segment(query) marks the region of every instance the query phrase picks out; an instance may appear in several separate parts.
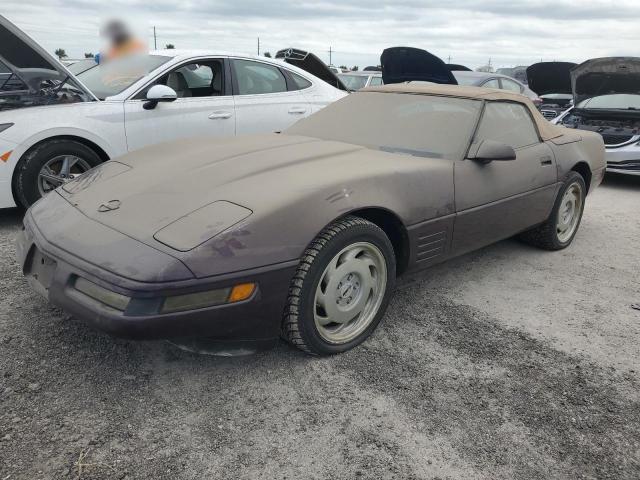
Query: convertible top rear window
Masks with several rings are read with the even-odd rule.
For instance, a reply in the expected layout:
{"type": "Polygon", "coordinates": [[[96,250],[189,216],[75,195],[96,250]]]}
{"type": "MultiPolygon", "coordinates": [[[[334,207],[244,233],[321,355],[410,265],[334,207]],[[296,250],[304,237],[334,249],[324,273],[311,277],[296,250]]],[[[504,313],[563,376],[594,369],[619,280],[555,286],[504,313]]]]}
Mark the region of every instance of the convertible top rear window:
{"type": "Polygon", "coordinates": [[[352,94],[309,117],[300,121],[286,131],[286,133],[346,142],[384,151],[436,158],[459,159],[464,154],[463,150],[467,147],[483,103],[478,100],[429,95],[394,93],[359,92],[352,94]]]}

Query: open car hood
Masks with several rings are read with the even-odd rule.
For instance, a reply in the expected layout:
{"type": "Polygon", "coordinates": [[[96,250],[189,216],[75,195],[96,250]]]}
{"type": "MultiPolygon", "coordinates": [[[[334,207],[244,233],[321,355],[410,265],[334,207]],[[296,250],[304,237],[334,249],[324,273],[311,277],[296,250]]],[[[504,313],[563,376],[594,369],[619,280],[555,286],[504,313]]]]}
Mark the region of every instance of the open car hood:
{"type": "Polygon", "coordinates": [[[578,105],[581,101],[597,96],[609,94],[635,94],[640,95],[640,57],[606,57],[589,60],[575,67],[571,72],[571,81],[574,98],[574,105],[578,105]]]}
{"type": "Polygon", "coordinates": [[[382,74],[384,84],[402,83],[410,81],[421,81],[442,84],[458,84],[450,69],[441,59],[430,53],[424,50],[410,47],[392,47],[384,50],[381,56],[382,74]]]}
{"type": "Polygon", "coordinates": [[[578,65],[571,62],[541,62],[529,66],[526,70],[529,88],[538,94],[539,96],[553,93],[558,94],[572,94],[571,79],[571,70],[578,65]]]}
{"type": "Polygon", "coordinates": [[[450,71],[472,71],[470,68],[464,65],[458,64],[453,64],[449,63],[445,65],[449,68],[450,71]]]}
{"type": "MultiPolygon", "coordinates": [[[[11,78],[11,85],[20,84],[22,92],[26,89],[30,95],[48,94],[47,90],[55,90],[56,86],[60,85],[66,81],[70,83],[92,100],[98,99],[64,67],[60,62],[26,34],[0,14],[0,61],[10,73],[5,79],[11,78]],[[16,77],[20,81],[16,83],[16,77]]],[[[15,89],[6,84],[0,79],[0,95],[15,95],[15,89]]]]}
{"type": "Polygon", "coordinates": [[[278,51],[275,56],[276,59],[282,59],[286,62],[304,70],[328,83],[334,87],[346,91],[350,91],[343,83],[329,68],[325,63],[312,53],[299,49],[289,48],[278,51]]]}

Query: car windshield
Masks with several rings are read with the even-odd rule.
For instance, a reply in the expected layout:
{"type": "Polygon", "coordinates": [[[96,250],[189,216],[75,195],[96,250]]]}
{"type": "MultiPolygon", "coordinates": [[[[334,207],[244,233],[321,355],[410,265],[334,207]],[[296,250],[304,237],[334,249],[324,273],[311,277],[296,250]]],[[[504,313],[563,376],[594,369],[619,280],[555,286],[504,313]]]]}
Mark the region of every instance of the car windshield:
{"type": "Polygon", "coordinates": [[[366,75],[342,74],[337,74],[344,84],[348,89],[353,91],[361,89],[365,87],[367,83],[368,76],[366,75]]]}
{"type": "Polygon", "coordinates": [[[465,73],[461,73],[457,71],[453,72],[452,72],[455,78],[459,85],[472,86],[476,84],[479,79],[480,78],[474,75],[466,75],[465,73]]]}
{"type": "Polygon", "coordinates": [[[77,76],[82,73],[92,68],[96,68],[97,64],[94,58],[89,58],[87,59],[78,61],[71,64],[66,67],[71,73],[77,76]]]}
{"type": "Polygon", "coordinates": [[[366,92],[352,94],[332,104],[308,118],[301,120],[284,133],[345,142],[383,151],[433,158],[460,159],[468,145],[483,103],[477,100],[415,94],[366,92]]]}
{"type": "Polygon", "coordinates": [[[629,109],[634,110],[640,110],[640,95],[630,94],[609,94],[607,95],[597,96],[584,100],[578,104],[577,108],[598,109],[620,109],[625,110],[629,109]]]}
{"type": "Polygon", "coordinates": [[[169,56],[151,55],[133,55],[103,63],[76,76],[96,97],[102,100],[110,96],[117,95],[158,67],[171,59],[169,56]]]}

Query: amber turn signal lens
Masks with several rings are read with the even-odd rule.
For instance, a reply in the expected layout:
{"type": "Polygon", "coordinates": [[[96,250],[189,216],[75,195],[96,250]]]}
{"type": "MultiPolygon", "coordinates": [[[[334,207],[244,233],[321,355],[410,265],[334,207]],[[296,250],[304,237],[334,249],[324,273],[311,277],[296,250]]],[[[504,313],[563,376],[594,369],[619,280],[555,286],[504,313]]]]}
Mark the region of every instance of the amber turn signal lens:
{"type": "Polygon", "coordinates": [[[253,294],[256,288],[256,283],[246,283],[244,284],[239,284],[233,287],[231,292],[229,296],[228,302],[231,303],[242,301],[250,298],[253,294]]]}
{"type": "Polygon", "coordinates": [[[10,156],[12,153],[12,151],[8,151],[1,155],[0,156],[0,160],[4,161],[2,162],[6,162],[8,161],[10,156]]]}

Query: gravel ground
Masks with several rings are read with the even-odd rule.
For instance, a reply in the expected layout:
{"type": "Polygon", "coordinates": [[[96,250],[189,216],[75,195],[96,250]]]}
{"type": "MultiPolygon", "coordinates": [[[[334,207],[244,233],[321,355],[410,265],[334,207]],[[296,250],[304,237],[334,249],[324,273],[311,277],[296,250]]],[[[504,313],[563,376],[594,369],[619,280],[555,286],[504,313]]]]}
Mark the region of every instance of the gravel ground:
{"type": "Polygon", "coordinates": [[[368,342],[348,354],[322,359],[308,357],[284,345],[250,357],[222,358],[189,354],[163,342],[138,343],[114,339],[94,331],[47,304],[28,288],[14,259],[14,241],[21,219],[14,210],[0,213],[0,479],[303,479],[445,479],[640,478],[640,312],[630,306],[640,302],[639,240],[640,236],[640,178],[612,177],[588,199],[584,222],[572,248],[549,254],[509,240],[436,267],[415,278],[404,278],[380,328],[368,342]]]}

